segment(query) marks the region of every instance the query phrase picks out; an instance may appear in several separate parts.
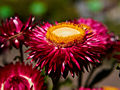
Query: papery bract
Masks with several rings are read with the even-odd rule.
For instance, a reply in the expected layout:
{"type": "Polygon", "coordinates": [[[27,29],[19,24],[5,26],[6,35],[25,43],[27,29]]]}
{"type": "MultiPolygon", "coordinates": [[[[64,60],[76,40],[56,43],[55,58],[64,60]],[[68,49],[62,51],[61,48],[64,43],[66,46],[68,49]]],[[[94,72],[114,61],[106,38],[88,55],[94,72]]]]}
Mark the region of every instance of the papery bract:
{"type": "Polygon", "coordinates": [[[59,23],[56,22],[55,25],[51,24],[47,22],[40,26],[37,26],[34,30],[33,28],[33,32],[29,32],[28,35],[30,38],[31,39],[27,42],[30,47],[26,52],[30,51],[28,59],[32,58],[32,61],[36,61],[37,62],[36,66],[40,66],[41,70],[44,66],[46,70],[46,73],[51,75],[55,75],[55,77],[62,74],[65,78],[70,70],[70,72],[74,77],[74,71],[77,75],[80,71],[84,71],[84,67],[87,71],[90,64],[94,65],[101,62],[101,55],[105,54],[106,46],[108,42],[109,38],[108,30],[107,29],[103,24],[92,19],[87,19],[81,18],[78,20],[70,21],[59,23]]]}

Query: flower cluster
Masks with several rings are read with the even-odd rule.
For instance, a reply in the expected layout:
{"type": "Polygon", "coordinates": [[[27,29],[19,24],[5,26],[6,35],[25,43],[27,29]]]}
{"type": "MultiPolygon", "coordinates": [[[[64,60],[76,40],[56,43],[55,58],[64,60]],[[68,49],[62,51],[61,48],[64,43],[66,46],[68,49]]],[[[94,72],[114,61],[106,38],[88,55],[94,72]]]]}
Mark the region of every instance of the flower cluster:
{"type": "MultiPolygon", "coordinates": [[[[113,57],[119,60],[120,60],[120,55],[115,53],[120,51],[120,42],[119,37],[114,35],[113,33],[109,34],[109,32],[106,26],[105,26],[101,23],[92,19],[87,19],[81,18],[77,20],[62,22],[61,23],[55,22],[55,24],[47,23],[49,22],[44,23],[41,25],[32,24],[34,20],[34,17],[30,16],[30,17],[25,24],[20,20],[18,16],[17,16],[6,19],[6,22],[2,22],[2,24],[0,27],[0,53],[4,51],[7,47],[12,46],[13,46],[18,49],[23,44],[29,46],[28,50],[25,52],[29,52],[27,60],[31,58],[31,62],[33,61],[37,62],[36,63],[34,68],[32,68],[32,65],[25,64],[23,61],[21,65],[18,61],[16,64],[11,64],[7,65],[4,67],[0,67],[0,90],[43,90],[45,89],[44,84],[44,76],[41,76],[41,72],[44,67],[45,69],[45,74],[47,74],[51,76],[51,78],[54,78],[62,76],[66,78],[69,72],[70,72],[72,76],[77,75],[81,72],[85,70],[89,71],[91,65],[96,66],[96,64],[101,63],[103,59],[103,57],[107,57],[109,59],[113,57]],[[39,67],[39,71],[38,72],[37,67],[39,67]]],[[[81,90],[95,90],[97,89],[83,88],[78,89],[81,90]]],[[[102,88],[98,89],[102,90],[102,88]]]]}

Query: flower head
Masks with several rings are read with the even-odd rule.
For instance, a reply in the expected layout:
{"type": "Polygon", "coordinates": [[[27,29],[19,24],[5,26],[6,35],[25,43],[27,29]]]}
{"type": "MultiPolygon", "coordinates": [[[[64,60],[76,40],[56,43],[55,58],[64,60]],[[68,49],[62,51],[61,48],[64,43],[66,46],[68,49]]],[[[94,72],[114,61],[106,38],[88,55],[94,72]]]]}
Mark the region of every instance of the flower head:
{"type": "Polygon", "coordinates": [[[44,86],[43,88],[44,82],[44,76],[41,76],[39,71],[35,69],[32,69],[32,65],[26,65],[23,63],[24,64],[16,63],[15,65],[13,64],[6,65],[5,67],[1,67],[0,70],[0,90],[44,90],[45,88],[44,86]]]}
{"type": "Polygon", "coordinates": [[[25,52],[30,51],[28,59],[32,58],[32,61],[37,61],[37,65],[35,66],[40,66],[41,68],[41,70],[44,66],[46,70],[46,73],[50,74],[54,73],[58,74],[58,73],[63,75],[65,78],[70,70],[71,73],[73,77],[74,75],[74,71],[77,75],[80,71],[84,71],[84,67],[85,68],[88,70],[89,65],[91,64],[95,65],[96,63],[100,63],[100,58],[101,54],[104,54],[104,50],[106,50],[105,44],[106,46],[108,38],[109,37],[107,28],[102,24],[94,20],[90,19],[84,19],[82,18],[77,21],[58,23],[54,24],[56,25],[49,24],[51,23],[46,23],[40,27],[38,26],[31,32],[29,34],[30,39],[28,43],[31,48],[30,48],[25,52]]]}
{"type": "Polygon", "coordinates": [[[115,54],[113,57],[117,59],[120,64],[120,61],[120,40],[119,40],[115,43],[114,48],[114,52],[115,52],[119,53],[119,54],[115,54]]]}
{"type": "Polygon", "coordinates": [[[27,30],[31,29],[33,25],[31,25],[34,19],[34,17],[30,16],[30,17],[26,23],[24,23],[20,20],[18,16],[14,16],[16,17],[12,17],[8,19],[7,18],[5,24],[2,20],[2,26],[0,26],[0,32],[1,32],[0,36],[4,38],[10,42],[10,45],[12,45],[16,48],[19,48],[20,44],[23,43],[24,43],[24,39],[25,39],[24,35],[27,30]]]}
{"type": "Polygon", "coordinates": [[[113,33],[110,33],[110,34],[109,38],[110,36],[109,41],[107,47],[106,53],[105,57],[106,55],[109,61],[111,58],[117,59],[119,62],[120,58],[120,54],[117,53],[120,53],[120,41],[118,36],[113,33]]]}

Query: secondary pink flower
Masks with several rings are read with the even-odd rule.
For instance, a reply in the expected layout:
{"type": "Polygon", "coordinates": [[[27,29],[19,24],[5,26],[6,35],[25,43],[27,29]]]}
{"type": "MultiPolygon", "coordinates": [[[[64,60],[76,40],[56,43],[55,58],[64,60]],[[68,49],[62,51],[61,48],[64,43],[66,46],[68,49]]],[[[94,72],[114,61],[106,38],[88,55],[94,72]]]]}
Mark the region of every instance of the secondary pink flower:
{"type": "Polygon", "coordinates": [[[30,48],[25,52],[30,51],[28,59],[32,58],[32,61],[37,61],[37,65],[35,66],[40,66],[41,70],[44,66],[46,70],[46,73],[54,75],[55,73],[58,74],[62,74],[65,78],[70,70],[70,72],[74,77],[74,71],[77,75],[80,71],[84,71],[84,67],[85,69],[86,67],[87,71],[90,64],[95,65],[96,63],[100,63],[101,54],[104,54],[104,50],[106,50],[106,46],[108,41],[109,36],[107,32],[108,32],[107,28],[102,24],[101,23],[91,19],[84,19],[82,18],[77,21],[57,23],[54,25],[53,25],[49,23],[43,23],[45,24],[40,26],[42,27],[37,26],[33,31],[29,33],[30,41],[29,39],[28,43],[31,48],[30,48]]]}
{"type": "Polygon", "coordinates": [[[27,22],[25,23],[24,23],[20,20],[18,16],[14,16],[16,17],[12,17],[8,19],[7,18],[5,24],[2,20],[2,26],[0,26],[0,32],[1,32],[0,36],[4,38],[6,38],[6,40],[10,41],[10,45],[12,45],[16,48],[19,48],[20,44],[23,43],[24,43],[24,38],[25,40],[24,34],[26,31],[32,28],[32,23],[34,19],[34,17],[30,16],[27,22]]]}
{"type": "Polygon", "coordinates": [[[109,40],[110,39],[107,46],[106,57],[107,55],[108,60],[112,58],[114,58],[119,61],[120,59],[120,54],[117,53],[120,53],[120,42],[119,37],[114,35],[114,33],[112,33],[111,32],[110,36],[109,40]]]}
{"type": "MultiPolygon", "coordinates": [[[[114,51],[118,53],[119,52],[120,53],[120,40],[118,40],[114,46],[114,51]]],[[[120,54],[116,54],[115,53],[114,57],[114,59],[115,57],[120,64],[120,54]]]]}
{"type": "Polygon", "coordinates": [[[15,65],[13,64],[6,65],[5,67],[1,67],[0,70],[0,90],[43,90],[46,88],[42,85],[44,85],[44,76],[41,76],[39,71],[35,69],[32,69],[32,65],[26,65],[23,63],[24,64],[16,63],[15,65]]]}

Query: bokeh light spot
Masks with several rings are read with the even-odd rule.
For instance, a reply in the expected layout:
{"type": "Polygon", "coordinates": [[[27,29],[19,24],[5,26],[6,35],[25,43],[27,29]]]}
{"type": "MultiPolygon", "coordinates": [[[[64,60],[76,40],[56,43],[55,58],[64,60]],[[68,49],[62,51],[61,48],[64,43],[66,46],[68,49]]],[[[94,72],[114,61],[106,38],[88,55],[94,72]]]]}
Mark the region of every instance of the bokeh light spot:
{"type": "Polygon", "coordinates": [[[40,15],[44,14],[47,10],[47,8],[45,4],[46,3],[40,2],[33,2],[30,6],[30,13],[32,13],[34,15],[40,15]]]}
{"type": "Polygon", "coordinates": [[[11,7],[9,6],[1,6],[0,9],[0,17],[5,18],[9,17],[13,15],[13,11],[11,7]]]}
{"type": "Polygon", "coordinates": [[[94,12],[99,11],[101,10],[103,6],[102,7],[102,2],[99,0],[89,0],[87,3],[89,9],[94,12]]]}

